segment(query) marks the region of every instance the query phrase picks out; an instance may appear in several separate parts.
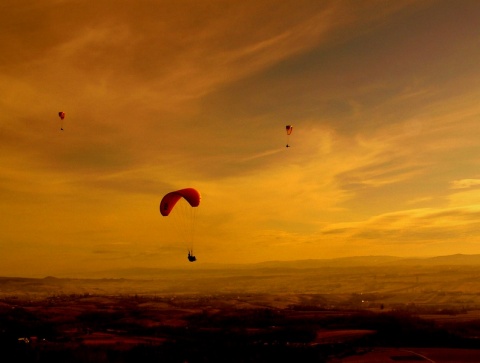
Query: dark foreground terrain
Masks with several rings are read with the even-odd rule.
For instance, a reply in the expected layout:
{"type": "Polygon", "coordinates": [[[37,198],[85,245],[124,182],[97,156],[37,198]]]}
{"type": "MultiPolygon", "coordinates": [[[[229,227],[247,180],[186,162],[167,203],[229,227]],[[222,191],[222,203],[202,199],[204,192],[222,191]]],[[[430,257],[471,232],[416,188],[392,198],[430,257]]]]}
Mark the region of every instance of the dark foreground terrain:
{"type": "Polygon", "coordinates": [[[50,363],[105,362],[316,362],[480,362],[480,269],[476,264],[456,265],[394,266],[390,263],[355,268],[339,266],[307,266],[303,268],[270,266],[253,269],[177,271],[148,272],[149,277],[96,279],[18,278],[0,278],[0,362],[46,362],[50,363]]]}
{"type": "Polygon", "coordinates": [[[16,298],[3,298],[0,303],[0,348],[3,362],[252,362],[290,361],[295,362],[361,361],[370,362],[395,361],[476,362],[480,359],[480,325],[480,311],[423,311],[432,315],[422,315],[410,308],[400,309],[375,308],[359,309],[348,308],[348,300],[342,308],[332,308],[326,298],[320,295],[283,296],[262,294],[239,296],[226,295],[210,296],[109,296],[72,294],[55,296],[39,300],[24,300],[16,298]]]}

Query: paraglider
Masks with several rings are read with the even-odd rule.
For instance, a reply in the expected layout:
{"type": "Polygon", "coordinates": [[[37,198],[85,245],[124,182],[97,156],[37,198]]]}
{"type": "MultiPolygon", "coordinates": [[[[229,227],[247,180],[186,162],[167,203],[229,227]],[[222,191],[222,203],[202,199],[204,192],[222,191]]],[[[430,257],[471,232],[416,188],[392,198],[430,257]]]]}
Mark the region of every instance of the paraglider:
{"type": "Polygon", "coordinates": [[[59,118],[60,116],[61,122],[61,130],[63,130],[63,121],[65,117],[65,112],[61,111],[59,112],[58,113],[59,118]]]}
{"type": "Polygon", "coordinates": [[[290,147],[289,142],[289,136],[292,132],[293,130],[293,126],[291,125],[286,125],[287,141],[286,147],[288,148],[290,147]]]}
{"type": "Polygon", "coordinates": [[[196,257],[193,255],[193,251],[190,251],[189,249],[188,254],[188,259],[190,262],[194,262],[196,261],[196,257]]]}
{"type": "Polygon", "coordinates": [[[193,244],[196,215],[196,210],[200,203],[201,197],[200,193],[195,188],[187,188],[167,193],[162,199],[160,203],[160,212],[162,216],[166,217],[171,215],[172,222],[187,244],[188,252],[188,260],[191,262],[195,262],[196,258],[193,254],[193,244]]]}
{"type": "Polygon", "coordinates": [[[168,216],[178,201],[183,198],[189,203],[191,207],[198,207],[200,203],[201,198],[200,193],[196,190],[192,188],[187,188],[175,191],[166,194],[162,199],[160,205],[160,211],[163,216],[168,216]]]}

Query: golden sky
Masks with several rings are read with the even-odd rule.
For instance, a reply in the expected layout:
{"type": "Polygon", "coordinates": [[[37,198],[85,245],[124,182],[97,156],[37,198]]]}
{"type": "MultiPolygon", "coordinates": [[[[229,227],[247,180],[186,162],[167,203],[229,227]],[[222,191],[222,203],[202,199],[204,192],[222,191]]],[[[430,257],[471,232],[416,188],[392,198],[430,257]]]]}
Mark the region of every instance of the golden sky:
{"type": "Polygon", "coordinates": [[[246,263],[270,260],[318,259],[363,255],[429,256],[459,253],[480,253],[480,1],[341,1],[257,0],[235,1],[5,0],[0,8],[0,275],[38,276],[135,267],[193,266],[186,260],[186,250],[167,218],[160,215],[158,205],[164,193],[191,186],[203,193],[196,220],[195,250],[199,263],[246,263]],[[286,149],[286,124],[295,126],[286,149]],[[60,131],[59,111],[65,111],[64,131],[60,131]]]}

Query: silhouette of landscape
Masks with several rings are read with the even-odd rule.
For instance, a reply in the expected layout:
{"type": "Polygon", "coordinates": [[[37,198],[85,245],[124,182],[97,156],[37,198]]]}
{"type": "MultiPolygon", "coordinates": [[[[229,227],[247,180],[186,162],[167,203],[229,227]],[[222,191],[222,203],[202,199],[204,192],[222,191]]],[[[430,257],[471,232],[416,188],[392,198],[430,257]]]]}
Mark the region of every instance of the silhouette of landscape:
{"type": "Polygon", "coordinates": [[[90,276],[30,278],[0,277],[0,328],[2,353],[16,362],[267,362],[275,360],[305,362],[383,362],[387,361],[466,362],[480,362],[480,255],[453,255],[424,259],[411,259],[383,256],[285,262],[268,262],[250,265],[227,266],[198,264],[187,269],[131,269],[97,272],[95,278],[90,276]]]}

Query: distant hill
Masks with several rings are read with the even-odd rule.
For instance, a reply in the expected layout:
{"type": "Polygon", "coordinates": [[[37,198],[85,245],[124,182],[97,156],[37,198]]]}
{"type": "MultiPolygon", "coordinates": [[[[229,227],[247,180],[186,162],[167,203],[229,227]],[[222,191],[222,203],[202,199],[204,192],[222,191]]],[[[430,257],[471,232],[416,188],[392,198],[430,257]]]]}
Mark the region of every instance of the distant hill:
{"type": "Polygon", "coordinates": [[[402,258],[390,256],[356,256],[354,257],[349,257],[330,259],[314,259],[290,261],[268,261],[250,265],[247,266],[250,268],[292,268],[305,269],[331,267],[341,267],[364,266],[376,266],[391,263],[401,262],[402,258]]]}
{"type": "Polygon", "coordinates": [[[380,266],[389,265],[407,266],[408,265],[429,266],[452,265],[480,265],[480,254],[466,255],[468,254],[457,254],[451,255],[422,258],[414,258],[410,257],[406,258],[391,256],[358,256],[328,259],[315,259],[288,261],[267,261],[254,264],[234,265],[205,265],[205,268],[218,268],[241,269],[287,268],[300,269],[324,268],[329,267],[339,268],[380,266]]]}
{"type": "Polygon", "coordinates": [[[327,270],[336,269],[340,270],[352,268],[388,268],[393,266],[398,267],[429,267],[452,266],[480,266],[480,254],[455,254],[423,258],[408,258],[392,256],[357,256],[329,259],[314,259],[287,261],[269,261],[247,264],[223,264],[203,263],[199,262],[192,266],[186,262],[186,267],[170,268],[146,268],[142,267],[106,270],[80,272],[72,274],[63,274],[45,277],[45,282],[53,282],[57,278],[92,279],[163,279],[173,275],[183,278],[192,277],[192,270],[197,276],[204,274],[210,276],[270,274],[287,274],[310,270],[327,270]]]}
{"type": "Polygon", "coordinates": [[[391,303],[414,300],[418,303],[452,303],[452,301],[467,301],[471,304],[480,303],[480,282],[477,277],[480,272],[480,255],[466,255],[458,254],[425,258],[404,258],[389,256],[362,256],[333,259],[290,261],[271,261],[253,264],[224,265],[218,264],[189,264],[182,268],[134,268],[84,273],[73,276],[48,276],[42,279],[14,277],[0,277],[0,298],[20,296],[32,298],[42,296],[62,296],[77,294],[88,296],[93,295],[118,295],[141,294],[158,295],[193,294],[230,294],[255,293],[284,294],[288,293],[313,294],[327,294],[331,297],[364,294],[374,295],[391,303]]]}
{"type": "Polygon", "coordinates": [[[480,265],[480,254],[474,254],[470,255],[464,254],[455,254],[453,255],[449,255],[432,257],[428,258],[404,258],[397,261],[398,265],[408,265],[431,266],[455,266],[480,265]]]}
{"type": "MultiPolygon", "coordinates": [[[[261,271],[265,272],[269,271],[277,273],[295,270],[318,269],[364,267],[382,267],[395,266],[399,267],[418,266],[428,267],[429,266],[480,266],[480,254],[469,255],[463,254],[450,255],[422,258],[406,258],[391,256],[359,256],[329,259],[315,259],[288,261],[268,261],[251,264],[203,264],[199,263],[195,267],[195,271],[209,272],[211,274],[219,273],[226,270],[230,274],[243,274],[255,271],[261,271]]],[[[116,270],[100,271],[80,276],[71,276],[74,277],[90,277],[121,278],[156,278],[163,275],[173,273],[177,275],[191,275],[191,269],[173,268],[129,268],[116,270]]]]}

